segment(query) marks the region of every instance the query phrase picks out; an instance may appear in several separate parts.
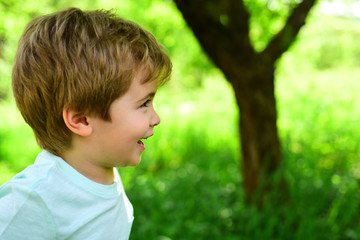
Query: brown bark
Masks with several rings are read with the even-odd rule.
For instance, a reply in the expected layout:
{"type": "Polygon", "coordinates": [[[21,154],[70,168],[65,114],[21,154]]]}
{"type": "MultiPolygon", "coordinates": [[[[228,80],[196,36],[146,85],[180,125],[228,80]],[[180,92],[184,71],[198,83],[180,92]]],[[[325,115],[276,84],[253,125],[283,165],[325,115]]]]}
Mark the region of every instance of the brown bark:
{"type": "Polygon", "coordinates": [[[295,39],[300,29],[304,25],[307,14],[317,0],[305,0],[296,7],[290,15],[284,27],[272,40],[262,53],[256,53],[251,45],[249,37],[249,15],[242,1],[238,0],[175,0],[177,6],[204,50],[216,66],[220,68],[228,81],[232,84],[240,112],[239,125],[239,133],[241,137],[242,161],[242,171],[247,202],[254,201],[257,192],[259,203],[263,202],[266,193],[269,189],[268,179],[277,169],[281,161],[281,151],[277,128],[277,120],[276,103],[274,89],[274,63],[288,48],[295,39]]]}

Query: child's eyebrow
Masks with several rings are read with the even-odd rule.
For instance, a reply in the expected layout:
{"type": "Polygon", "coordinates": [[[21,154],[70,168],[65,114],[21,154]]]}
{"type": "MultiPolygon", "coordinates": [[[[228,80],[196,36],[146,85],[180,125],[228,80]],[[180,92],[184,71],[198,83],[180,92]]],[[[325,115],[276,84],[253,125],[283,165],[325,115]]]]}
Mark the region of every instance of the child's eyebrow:
{"type": "Polygon", "coordinates": [[[151,92],[144,97],[137,101],[140,102],[141,102],[147,99],[151,99],[154,98],[154,97],[156,93],[157,92],[151,92]]]}

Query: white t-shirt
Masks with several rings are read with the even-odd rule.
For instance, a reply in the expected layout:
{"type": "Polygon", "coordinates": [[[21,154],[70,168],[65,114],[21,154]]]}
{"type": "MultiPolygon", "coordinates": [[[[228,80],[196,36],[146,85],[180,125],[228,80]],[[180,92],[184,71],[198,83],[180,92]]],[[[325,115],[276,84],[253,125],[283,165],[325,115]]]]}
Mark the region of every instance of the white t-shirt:
{"type": "Polygon", "coordinates": [[[104,185],[94,182],[82,175],[60,158],[44,150],[37,156],[35,163],[16,175],[13,179],[0,186],[0,240],[43,240],[63,239],[80,240],[125,240],[129,238],[131,228],[133,220],[133,208],[125,193],[118,171],[114,168],[116,179],[112,185],[104,185]]]}

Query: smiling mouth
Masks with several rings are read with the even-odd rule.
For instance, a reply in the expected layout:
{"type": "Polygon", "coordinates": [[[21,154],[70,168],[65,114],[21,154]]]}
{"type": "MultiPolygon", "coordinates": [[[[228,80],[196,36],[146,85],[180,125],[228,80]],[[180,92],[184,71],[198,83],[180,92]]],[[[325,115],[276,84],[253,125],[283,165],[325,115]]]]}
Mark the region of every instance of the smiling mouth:
{"type": "Polygon", "coordinates": [[[141,148],[145,149],[145,145],[143,141],[141,140],[147,139],[152,136],[153,136],[153,133],[149,134],[151,135],[148,135],[145,137],[138,140],[137,143],[141,148]]]}
{"type": "Polygon", "coordinates": [[[152,134],[150,135],[149,135],[145,137],[138,140],[137,144],[141,145],[141,146],[145,147],[145,145],[143,141],[141,140],[146,139],[147,139],[152,136],[154,135],[152,134]]]}
{"type": "Polygon", "coordinates": [[[140,140],[136,143],[142,146],[145,146],[145,144],[140,140]]]}

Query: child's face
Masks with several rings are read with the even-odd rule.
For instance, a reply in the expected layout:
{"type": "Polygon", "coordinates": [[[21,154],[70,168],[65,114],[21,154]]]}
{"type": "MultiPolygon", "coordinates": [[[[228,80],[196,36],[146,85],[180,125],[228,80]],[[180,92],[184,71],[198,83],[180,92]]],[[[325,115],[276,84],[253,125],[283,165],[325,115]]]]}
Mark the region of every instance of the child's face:
{"type": "Polygon", "coordinates": [[[105,121],[99,118],[92,119],[93,133],[92,131],[93,146],[99,155],[97,159],[101,159],[98,164],[103,165],[103,167],[116,167],[135,166],[140,162],[142,153],[145,149],[145,146],[141,140],[149,137],[153,135],[153,128],[160,123],[160,119],[153,107],[153,99],[157,89],[157,82],[153,81],[142,84],[141,81],[145,76],[143,72],[138,72],[135,76],[128,91],[122,96],[113,102],[110,109],[111,122],[105,121]]]}

